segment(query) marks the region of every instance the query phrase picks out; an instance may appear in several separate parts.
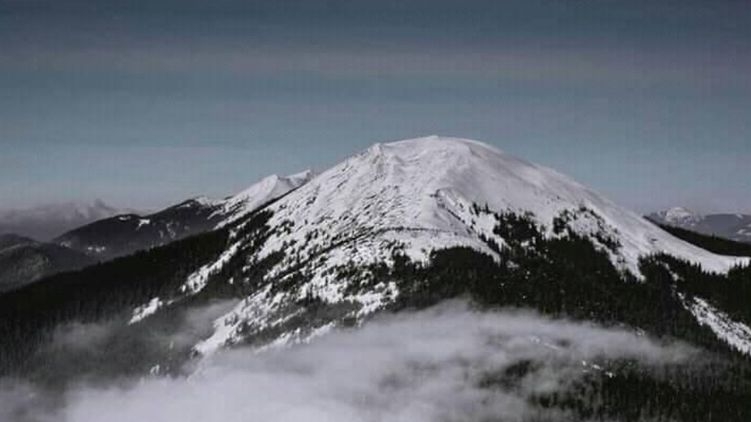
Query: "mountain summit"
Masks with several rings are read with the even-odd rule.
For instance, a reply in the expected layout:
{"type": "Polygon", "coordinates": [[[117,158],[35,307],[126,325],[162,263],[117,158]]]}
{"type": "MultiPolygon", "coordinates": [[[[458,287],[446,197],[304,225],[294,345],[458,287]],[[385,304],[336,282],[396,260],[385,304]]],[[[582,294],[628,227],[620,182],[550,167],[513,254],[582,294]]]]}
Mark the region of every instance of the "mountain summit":
{"type": "MultiPolygon", "coordinates": [[[[484,216],[472,216],[470,211],[474,203],[493,210],[532,214],[535,221],[552,234],[555,219],[563,213],[576,214],[570,223],[573,230],[582,235],[602,234],[621,244],[613,254],[618,266],[637,274],[639,257],[664,252],[685,258],[714,271],[723,272],[738,261],[714,255],[679,240],[656,228],[639,215],[622,208],[569,178],[553,170],[521,160],[488,145],[472,140],[432,136],[376,145],[326,171],[269,208],[274,214],[270,222],[272,226],[288,221],[295,225],[283,239],[301,245],[297,253],[305,257],[317,248],[327,246],[325,238],[301,242],[313,232],[324,232],[328,238],[337,238],[341,248],[351,249],[348,254],[349,259],[376,260],[384,249],[360,242],[348,242],[361,238],[367,233],[370,242],[393,241],[402,244],[409,258],[425,261],[431,249],[462,245],[490,252],[481,236],[495,238],[484,216]]],[[[272,236],[264,249],[269,253],[283,241],[281,236],[272,236]]]]}
{"type": "Polygon", "coordinates": [[[223,226],[231,223],[271,201],[286,194],[311,180],[314,175],[313,170],[305,170],[305,171],[284,177],[281,177],[275,174],[266,177],[248,188],[225,200],[216,202],[220,209],[213,215],[222,217],[222,221],[218,225],[223,226]]]}

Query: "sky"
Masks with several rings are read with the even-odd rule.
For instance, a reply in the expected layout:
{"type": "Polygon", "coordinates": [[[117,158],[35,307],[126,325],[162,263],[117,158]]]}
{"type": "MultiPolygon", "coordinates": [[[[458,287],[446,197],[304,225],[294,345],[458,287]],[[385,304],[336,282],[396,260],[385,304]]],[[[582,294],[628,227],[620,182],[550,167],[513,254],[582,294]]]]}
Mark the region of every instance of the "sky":
{"type": "Polygon", "coordinates": [[[265,175],[293,173],[310,167],[322,170],[376,142],[435,134],[479,139],[510,153],[559,170],[624,205],[643,212],[681,204],[702,212],[751,212],[751,4],[746,0],[378,0],[274,0],[0,0],[0,208],[23,208],[50,202],[103,200],[120,207],[154,209],[197,195],[222,197],[243,189],[265,175]]]}

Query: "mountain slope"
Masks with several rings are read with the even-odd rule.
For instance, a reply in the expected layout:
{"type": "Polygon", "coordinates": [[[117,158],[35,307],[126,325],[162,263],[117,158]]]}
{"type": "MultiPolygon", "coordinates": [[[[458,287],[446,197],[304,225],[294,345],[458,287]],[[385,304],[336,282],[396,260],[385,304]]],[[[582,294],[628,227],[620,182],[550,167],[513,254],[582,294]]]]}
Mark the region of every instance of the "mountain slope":
{"type": "MultiPolygon", "coordinates": [[[[195,348],[202,353],[210,353],[223,345],[237,343],[250,336],[283,326],[290,317],[290,304],[311,297],[329,304],[348,304],[342,315],[358,319],[391,304],[401,292],[394,282],[375,283],[363,292],[351,287],[366,282],[376,265],[394,266],[398,255],[414,262],[428,262],[435,251],[452,248],[465,247],[501,261],[500,249],[514,241],[514,233],[503,235],[499,212],[530,216],[530,224],[539,226],[546,238],[577,235],[593,243],[623,273],[641,278],[640,261],[652,255],[667,254],[700,265],[707,270],[721,273],[749,260],[715,255],[674,237],[635,214],[619,207],[559,173],[511,157],[483,144],[467,140],[431,137],[378,145],[328,170],[267,208],[271,216],[266,224],[268,231],[261,240],[244,236],[241,223],[233,236],[233,244],[219,260],[188,280],[181,291],[183,295],[196,295],[209,285],[211,272],[224,272],[233,282],[256,286],[234,310],[217,321],[214,334],[195,348]],[[261,276],[253,275],[260,262],[265,271],[261,276]]],[[[328,324],[320,324],[305,332],[298,332],[301,339],[330,328],[328,324]]]]}
{"type": "Polygon", "coordinates": [[[74,249],[102,260],[106,260],[130,254],[136,251],[168,243],[181,238],[212,229],[219,221],[210,217],[218,207],[209,201],[193,199],[149,215],[125,214],[98,221],[73,230],[62,235],[54,240],[59,245],[74,249]]]}
{"type": "MultiPolygon", "coordinates": [[[[426,231],[445,242],[445,246],[465,245],[487,250],[477,236],[484,230],[477,221],[474,228],[466,212],[473,203],[489,206],[492,210],[507,210],[520,213],[532,212],[537,222],[551,229],[555,218],[565,211],[577,211],[584,206],[597,216],[580,215],[574,225],[577,232],[592,234],[602,229],[622,243],[617,255],[623,268],[637,273],[639,256],[665,252],[688,259],[714,271],[725,271],[739,261],[707,253],[658,229],[636,214],[619,207],[572,180],[554,171],[522,161],[483,144],[467,140],[431,137],[379,145],[327,171],[293,194],[271,207],[275,214],[270,224],[274,225],[286,220],[298,225],[286,239],[301,240],[314,230],[325,231],[330,237],[351,238],[364,231],[378,231],[388,238],[401,236],[392,234],[406,228],[412,232],[426,231]]],[[[413,259],[422,259],[421,244],[407,249],[413,259]]],[[[273,237],[267,250],[274,249],[273,237]]],[[[315,246],[308,243],[307,250],[315,246]]]]}
{"type": "Polygon", "coordinates": [[[751,215],[737,214],[709,214],[705,215],[694,213],[682,207],[676,207],[671,209],[650,214],[647,218],[657,223],[685,229],[708,235],[712,235],[736,241],[742,242],[751,243],[751,215]]]}
{"type": "Polygon", "coordinates": [[[312,179],[314,174],[310,169],[302,172],[284,177],[273,175],[267,177],[239,193],[219,203],[219,208],[214,215],[223,217],[220,226],[228,225],[269,202],[284,195],[293,190],[303,185],[312,179]]]}
{"type": "Polygon", "coordinates": [[[7,233],[5,234],[0,234],[0,250],[15,246],[35,243],[36,241],[28,237],[18,235],[11,233],[7,233]]]}
{"type": "Polygon", "coordinates": [[[1,235],[0,240],[0,292],[15,289],[55,273],[78,269],[93,264],[94,260],[87,256],[74,250],[54,244],[38,242],[31,239],[15,235],[1,235]]]}
{"type": "MultiPolygon", "coordinates": [[[[225,347],[247,345],[262,350],[309,340],[337,327],[358,326],[377,313],[429,306],[445,299],[466,296],[483,307],[529,307],[545,314],[620,326],[662,338],[679,338],[731,360],[740,359],[751,343],[751,313],[744,304],[751,300],[751,271],[746,258],[720,256],[690,245],[557,172],[522,161],[476,141],[433,137],[377,145],[329,169],[298,188],[210,232],[82,271],[51,278],[0,298],[0,334],[11,340],[0,346],[0,368],[49,368],[60,357],[43,346],[56,338],[58,326],[74,323],[107,324],[116,334],[97,346],[105,361],[112,352],[128,371],[180,372],[184,360],[198,359],[225,347]],[[181,315],[221,300],[220,317],[213,314],[207,328],[176,345],[163,341],[143,355],[133,356],[131,345],[143,342],[143,337],[175,329],[181,315]]],[[[61,365],[69,373],[73,367],[65,360],[61,365]]],[[[89,360],[78,356],[77,363],[85,366],[89,360]]]]}

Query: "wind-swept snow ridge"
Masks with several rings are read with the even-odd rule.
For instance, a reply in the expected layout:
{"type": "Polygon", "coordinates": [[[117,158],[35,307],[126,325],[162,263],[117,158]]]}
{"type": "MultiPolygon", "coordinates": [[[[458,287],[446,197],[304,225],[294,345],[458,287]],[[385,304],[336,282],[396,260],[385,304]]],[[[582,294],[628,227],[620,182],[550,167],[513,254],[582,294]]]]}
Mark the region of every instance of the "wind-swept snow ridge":
{"type": "MultiPolygon", "coordinates": [[[[379,251],[379,241],[401,243],[412,259],[426,259],[431,249],[463,245],[487,252],[487,247],[479,238],[479,234],[493,235],[487,228],[472,226],[467,210],[473,204],[486,205],[497,211],[531,212],[538,223],[550,229],[554,219],[564,211],[586,208],[592,211],[621,246],[613,255],[617,265],[638,275],[639,257],[664,252],[700,264],[709,271],[722,272],[746,260],[715,255],[675,238],[634,213],[618,206],[571,179],[553,170],[518,159],[486,144],[471,140],[432,136],[376,145],[326,171],[273,205],[272,227],[287,221],[295,223],[289,234],[272,236],[266,247],[267,254],[279,248],[283,241],[295,240],[304,258],[335,239],[353,250],[346,256],[355,261],[371,261],[389,258],[379,251]],[[353,241],[367,235],[368,241],[353,241]]],[[[584,219],[573,228],[585,235],[599,229],[595,221],[584,219]]]]}
{"type": "Polygon", "coordinates": [[[268,176],[241,192],[227,199],[221,204],[221,208],[216,212],[227,216],[219,225],[220,227],[233,222],[271,201],[280,197],[306,183],[315,175],[310,169],[302,172],[284,177],[273,175],[268,176]]]}
{"type": "Polygon", "coordinates": [[[687,307],[701,325],[707,325],[718,337],[722,339],[733,348],[746,355],[751,356],[751,328],[740,322],[734,321],[725,313],[714,307],[705,300],[698,297],[693,297],[690,301],[681,296],[687,307]]]}

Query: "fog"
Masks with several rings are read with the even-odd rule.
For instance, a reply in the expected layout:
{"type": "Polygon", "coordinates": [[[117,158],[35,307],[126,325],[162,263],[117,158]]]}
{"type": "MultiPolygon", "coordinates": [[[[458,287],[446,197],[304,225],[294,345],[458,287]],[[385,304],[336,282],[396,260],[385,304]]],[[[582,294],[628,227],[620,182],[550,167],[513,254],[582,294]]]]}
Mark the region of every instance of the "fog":
{"type": "Polygon", "coordinates": [[[62,387],[84,383],[100,385],[124,382],[151,371],[174,374],[187,373],[191,369],[182,365],[191,354],[192,346],[212,333],[214,320],[228,311],[236,304],[237,300],[225,300],[172,308],[170,312],[158,313],[141,324],[127,325],[120,319],[91,323],[74,322],[60,325],[52,333],[50,341],[40,346],[24,370],[25,379],[52,389],[57,393],[62,387]]]}
{"type": "Polygon", "coordinates": [[[586,374],[595,372],[608,377],[608,360],[629,358],[649,367],[670,364],[696,358],[697,351],[680,343],[661,343],[628,331],[546,318],[533,313],[516,311],[479,312],[462,303],[452,302],[424,311],[384,316],[368,322],[361,328],[335,331],[306,344],[257,353],[249,349],[236,349],[204,359],[189,377],[148,376],[126,382],[90,385],[82,384],[69,388],[58,402],[51,404],[29,385],[0,385],[0,421],[126,422],[137,421],[336,421],[438,421],[523,420],[541,415],[552,421],[567,415],[534,408],[529,401],[530,396],[563,390],[586,374]]]}

